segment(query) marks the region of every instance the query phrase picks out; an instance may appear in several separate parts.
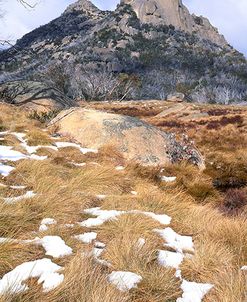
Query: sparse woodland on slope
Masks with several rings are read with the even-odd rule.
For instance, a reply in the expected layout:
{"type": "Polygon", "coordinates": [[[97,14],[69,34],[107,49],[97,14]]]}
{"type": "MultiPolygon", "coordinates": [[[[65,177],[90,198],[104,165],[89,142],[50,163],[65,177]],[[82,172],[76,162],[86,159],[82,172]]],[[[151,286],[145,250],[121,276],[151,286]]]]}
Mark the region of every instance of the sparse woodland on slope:
{"type": "Polygon", "coordinates": [[[240,53],[231,47],[206,18],[190,15],[186,7],[179,0],[153,1],[122,1],[115,11],[100,11],[90,2],[86,0],[80,0],[73,4],[58,18],[45,25],[38,28],[21,38],[14,47],[0,53],[1,82],[20,79],[33,80],[45,82],[58,88],[71,98],[81,98],[89,100],[124,99],[165,99],[167,95],[176,91],[184,94],[187,100],[206,103],[206,102],[226,104],[233,102],[245,102],[247,95],[247,66],[245,57],[240,53]]]}

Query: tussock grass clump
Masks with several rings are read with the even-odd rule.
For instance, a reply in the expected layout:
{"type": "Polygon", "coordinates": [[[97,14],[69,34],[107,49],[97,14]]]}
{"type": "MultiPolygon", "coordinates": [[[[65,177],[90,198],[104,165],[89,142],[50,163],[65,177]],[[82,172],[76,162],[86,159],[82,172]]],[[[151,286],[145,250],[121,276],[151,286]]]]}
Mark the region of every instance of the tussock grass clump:
{"type": "Polygon", "coordinates": [[[43,145],[48,145],[52,143],[52,139],[50,137],[46,132],[36,129],[29,131],[26,136],[28,145],[32,146],[43,145]]]}
{"type": "Polygon", "coordinates": [[[74,258],[65,268],[65,279],[61,286],[51,293],[44,297],[43,296],[44,301],[54,302],[58,301],[71,302],[79,302],[77,301],[86,302],[90,301],[95,302],[99,302],[103,301],[108,302],[125,302],[129,301],[129,295],[119,291],[113,286],[107,282],[106,274],[101,266],[96,264],[93,260],[86,257],[78,253],[74,258]]]}
{"type": "Polygon", "coordinates": [[[193,198],[195,202],[200,203],[212,203],[217,201],[215,200],[219,200],[220,196],[219,192],[214,188],[212,180],[209,176],[202,171],[200,171],[194,166],[184,162],[174,165],[166,166],[163,173],[167,175],[176,176],[176,182],[172,183],[163,183],[162,186],[166,189],[173,189],[177,187],[185,191],[193,198]]]}

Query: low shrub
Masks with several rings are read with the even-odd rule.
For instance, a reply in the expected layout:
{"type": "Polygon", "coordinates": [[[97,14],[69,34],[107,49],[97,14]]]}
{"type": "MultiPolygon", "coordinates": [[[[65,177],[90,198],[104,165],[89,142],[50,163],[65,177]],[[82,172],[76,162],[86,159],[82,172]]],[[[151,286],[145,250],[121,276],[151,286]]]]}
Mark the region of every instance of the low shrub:
{"type": "Polygon", "coordinates": [[[44,112],[40,112],[34,111],[31,113],[30,113],[28,117],[31,119],[36,120],[37,120],[42,123],[47,123],[49,122],[58,115],[59,111],[60,110],[51,110],[53,111],[44,112]]]}
{"type": "Polygon", "coordinates": [[[239,214],[239,213],[243,207],[247,205],[247,194],[243,191],[240,189],[229,189],[226,193],[222,204],[220,208],[221,208],[221,210],[227,214],[231,215],[235,215],[239,214]]]}

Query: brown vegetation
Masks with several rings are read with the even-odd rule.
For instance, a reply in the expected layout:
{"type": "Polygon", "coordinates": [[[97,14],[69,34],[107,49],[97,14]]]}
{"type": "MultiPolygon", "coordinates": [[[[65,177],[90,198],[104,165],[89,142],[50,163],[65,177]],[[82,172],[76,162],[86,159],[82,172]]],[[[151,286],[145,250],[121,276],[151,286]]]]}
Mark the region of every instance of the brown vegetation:
{"type": "MultiPolygon", "coordinates": [[[[83,227],[76,224],[92,216],[82,213],[84,209],[100,206],[104,209],[113,210],[132,210],[151,211],[157,214],[166,214],[172,217],[171,227],[180,234],[192,236],[195,244],[195,255],[185,260],[181,266],[183,276],[190,281],[211,283],[215,286],[206,296],[204,301],[245,302],[246,284],[246,273],[239,268],[247,263],[247,249],[246,160],[245,113],[243,110],[243,124],[239,127],[235,124],[224,126],[217,130],[210,130],[204,125],[196,124],[196,129],[191,129],[187,132],[196,142],[206,157],[207,170],[201,172],[195,167],[186,163],[164,167],[152,168],[124,162],[120,154],[111,145],[101,149],[98,154],[80,154],[76,148],[64,148],[57,152],[44,148],[37,154],[47,155],[48,159],[43,161],[23,160],[15,163],[16,168],[3,182],[8,185],[20,184],[37,193],[36,197],[13,204],[4,203],[3,198],[7,196],[18,196],[22,191],[15,192],[8,187],[0,190],[0,236],[18,239],[31,239],[36,236],[59,235],[73,250],[73,255],[52,261],[64,267],[65,280],[59,287],[48,293],[43,293],[36,279],[27,281],[31,290],[13,296],[9,294],[0,297],[1,302],[42,302],[75,301],[108,302],[155,302],[174,301],[181,296],[180,280],[174,277],[175,270],[159,266],[157,262],[157,250],[164,248],[160,236],[153,232],[153,228],[165,227],[149,217],[139,214],[124,214],[116,220],[109,221],[97,228],[98,239],[107,245],[100,259],[111,262],[112,267],[103,266],[85,255],[94,246],[80,243],[72,236],[97,229],[83,227]],[[113,270],[129,270],[141,275],[143,279],[136,289],[123,293],[107,282],[107,275],[113,270]],[[56,219],[58,223],[44,232],[38,231],[42,219],[48,217],[56,219]],[[166,183],[160,179],[160,175],[177,177],[175,182],[166,183]],[[139,238],[144,238],[147,242],[142,248],[135,248],[139,238]],[[115,170],[118,165],[126,165],[123,171],[115,170]],[[86,163],[86,166],[77,166],[70,163],[86,163]],[[97,194],[106,194],[104,199],[97,198],[97,194]],[[66,228],[64,224],[74,224],[73,228],[66,228]],[[234,188],[241,183],[241,189],[234,188]],[[221,186],[216,186],[216,181],[220,182],[221,186]],[[234,189],[229,191],[230,183],[234,189]],[[130,193],[136,191],[137,195],[130,193]]],[[[8,242],[0,243],[0,278],[19,264],[44,257],[44,249],[39,246],[8,242]]],[[[2,119],[4,129],[15,129],[21,125],[27,130],[30,144],[52,144],[52,138],[40,129],[40,124],[33,124],[30,129],[30,120],[18,109],[19,119],[15,120],[15,113],[12,108],[4,105],[2,119]]],[[[17,144],[13,137],[9,137],[7,142],[17,144]]],[[[156,121],[154,117],[149,120],[156,121]]]]}

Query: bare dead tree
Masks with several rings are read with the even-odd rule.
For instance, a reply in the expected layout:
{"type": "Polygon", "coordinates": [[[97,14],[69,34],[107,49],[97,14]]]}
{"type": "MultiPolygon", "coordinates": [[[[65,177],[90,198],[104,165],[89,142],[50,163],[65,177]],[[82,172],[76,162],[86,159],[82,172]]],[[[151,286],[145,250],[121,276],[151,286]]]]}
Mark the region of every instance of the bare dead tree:
{"type": "MultiPolygon", "coordinates": [[[[24,0],[15,0],[18,2],[23,6],[28,9],[33,9],[37,6],[38,2],[31,4],[30,1],[24,0]]],[[[8,39],[4,39],[0,37],[0,45],[4,46],[8,46],[13,47],[14,45],[14,43],[10,42],[12,41],[8,39]]],[[[5,1],[6,0],[0,0],[0,18],[3,18],[5,13],[2,7],[2,6],[5,1]]]]}

